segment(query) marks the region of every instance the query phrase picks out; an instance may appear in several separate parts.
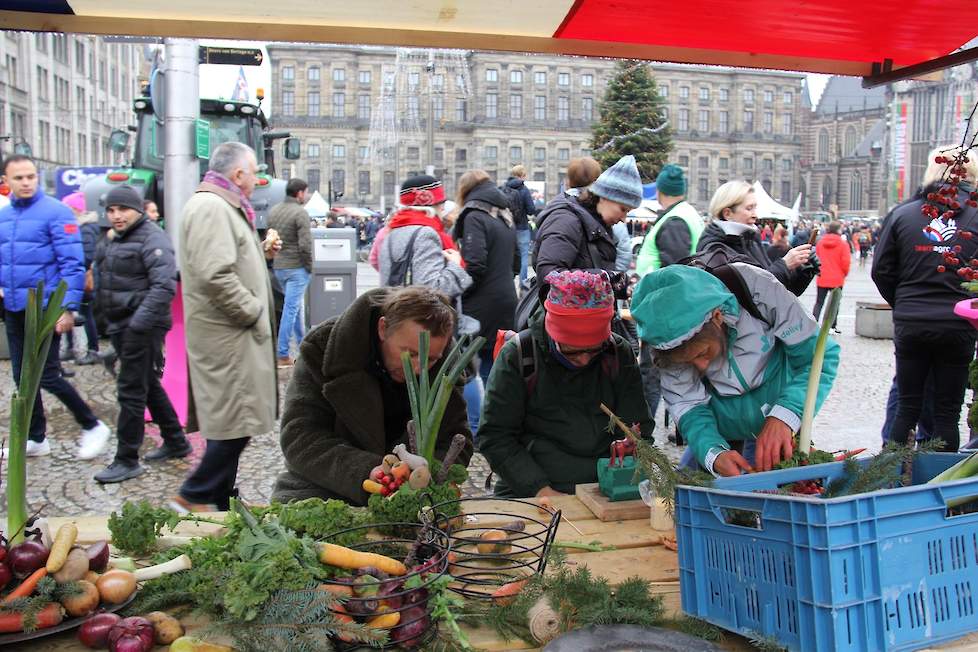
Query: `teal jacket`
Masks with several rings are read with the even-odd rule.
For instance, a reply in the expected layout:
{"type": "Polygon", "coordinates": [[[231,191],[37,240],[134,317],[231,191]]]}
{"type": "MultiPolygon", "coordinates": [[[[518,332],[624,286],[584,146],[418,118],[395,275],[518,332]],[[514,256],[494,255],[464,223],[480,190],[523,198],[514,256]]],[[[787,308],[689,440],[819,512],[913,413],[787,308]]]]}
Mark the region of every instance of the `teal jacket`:
{"type": "Polygon", "coordinates": [[[625,436],[620,432],[608,433],[609,418],[598,407],[604,403],[628,424],[639,423],[643,435],[650,436],[653,426],[644,397],[638,365],[628,343],[614,334],[614,349],[586,368],[575,370],[564,368],[550,353],[550,339],[544,328],[544,314],[542,310],[529,320],[537,362],[536,379],[531,393],[523,377],[518,340],[514,338],[503,347],[494,363],[487,385],[478,437],[480,450],[498,477],[496,494],[528,498],[547,485],[559,491],[572,494],[576,484],[597,482],[596,459],[608,456],[610,443],[625,436]]]}
{"type": "MultiPolygon", "coordinates": [[[[819,325],[792,293],[770,273],[748,264],[734,263],[751,293],[757,307],[768,323],[754,318],[744,309],[736,315],[724,314],[728,337],[726,352],[711,363],[703,377],[692,365],[679,365],[663,368],[661,379],[663,398],[701,465],[710,449],[729,450],[729,441],[755,439],[767,417],[777,417],[795,431],[799,430],[819,325]]],[[[839,345],[830,339],[826,348],[816,404],[817,411],[828,395],[836,375],[839,358],[839,345]]]]}

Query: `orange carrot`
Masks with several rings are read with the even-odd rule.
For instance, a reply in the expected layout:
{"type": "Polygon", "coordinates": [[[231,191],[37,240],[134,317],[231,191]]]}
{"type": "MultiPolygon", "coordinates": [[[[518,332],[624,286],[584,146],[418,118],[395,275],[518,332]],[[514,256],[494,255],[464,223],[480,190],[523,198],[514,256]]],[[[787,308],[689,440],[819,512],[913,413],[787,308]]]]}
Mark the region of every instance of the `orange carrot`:
{"type": "Polygon", "coordinates": [[[525,579],[515,581],[505,584],[492,593],[492,600],[496,603],[503,606],[507,605],[514,601],[516,595],[520,592],[527,582],[525,579]]]}
{"type": "Polygon", "coordinates": [[[340,597],[353,597],[353,588],[349,585],[342,584],[322,583],[318,588],[319,590],[329,592],[340,597]]]}
{"type": "Polygon", "coordinates": [[[35,589],[39,581],[48,574],[46,567],[42,566],[27,577],[24,581],[2,600],[4,604],[8,603],[15,599],[29,596],[35,589]]]}
{"type": "MultiPolygon", "coordinates": [[[[35,615],[35,625],[37,629],[42,629],[55,626],[61,623],[63,618],[63,612],[60,604],[52,602],[47,605],[39,612],[35,615]]],[[[7,612],[0,615],[0,633],[11,633],[23,631],[23,614],[19,612],[7,612]]]]}
{"type": "MultiPolygon", "coordinates": [[[[335,604],[330,609],[336,621],[345,624],[351,624],[355,623],[353,617],[348,614],[345,608],[342,604],[335,604]]],[[[356,639],[348,633],[339,633],[338,638],[344,642],[352,642],[356,639]]]]}

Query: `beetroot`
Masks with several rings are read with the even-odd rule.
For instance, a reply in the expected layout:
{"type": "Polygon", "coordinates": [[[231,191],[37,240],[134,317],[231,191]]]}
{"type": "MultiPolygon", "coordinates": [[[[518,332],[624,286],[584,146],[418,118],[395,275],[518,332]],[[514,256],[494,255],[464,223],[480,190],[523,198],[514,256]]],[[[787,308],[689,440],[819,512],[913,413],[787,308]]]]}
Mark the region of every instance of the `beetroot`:
{"type": "Polygon", "coordinates": [[[45,565],[51,551],[38,540],[27,540],[10,548],[8,555],[8,561],[14,576],[20,579],[25,578],[36,570],[45,565]]]}
{"type": "Polygon", "coordinates": [[[154,627],[150,621],[141,617],[129,617],[118,622],[109,630],[108,640],[110,652],[147,652],[153,648],[155,636],[154,627]]]}
{"type": "Polygon", "coordinates": [[[400,624],[390,632],[390,642],[398,644],[405,648],[411,648],[416,647],[422,643],[424,637],[431,625],[431,621],[424,608],[417,606],[412,606],[401,611],[400,624]]]}
{"type": "Polygon", "coordinates": [[[99,541],[87,547],[86,552],[89,562],[89,570],[99,573],[103,572],[106,568],[109,560],[109,547],[106,541],[99,541]]]}
{"type": "Polygon", "coordinates": [[[85,620],[79,628],[78,633],[78,638],[81,643],[86,646],[93,649],[104,649],[108,644],[108,639],[109,633],[113,626],[121,621],[121,617],[115,614],[109,613],[103,613],[94,615],[85,620]]]}

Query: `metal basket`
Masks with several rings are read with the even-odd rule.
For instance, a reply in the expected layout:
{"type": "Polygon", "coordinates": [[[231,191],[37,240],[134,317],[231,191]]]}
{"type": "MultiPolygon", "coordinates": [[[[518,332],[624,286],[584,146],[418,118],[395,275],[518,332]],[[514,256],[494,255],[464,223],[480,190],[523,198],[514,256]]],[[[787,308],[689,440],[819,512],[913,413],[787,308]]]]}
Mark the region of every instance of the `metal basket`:
{"type": "MultiPolygon", "coordinates": [[[[353,586],[361,591],[371,592],[375,588],[378,595],[369,597],[350,597],[343,602],[346,612],[359,622],[364,622],[374,615],[383,602],[389,612],[398,612],[402,616],[397,626],[389,630],[389,643],[373,647],[384,649],[400,647],[409,649],[422,648],[436,636],[437,627],[431,613],[433,608],[428,599],[428,588],[447,572],[451,543],[448,534],[428,525],[404,523],[394,523],[403,536],[388,538],[376,538],[376,525],[367,525],[336,532],[324,538],[325,543],[342,538],[347,541],[350,534],[361,534],[362,542],[346,546],[355,550],[380,554],[404,561],[409,570],[408,574],[398,577],[379,578],[375,581],[356,582],[353,586]],[[411,627],[422,618],[428,621],[421,631],[404,640],[402,628],[411,627]],[[403,585],[413,578],[420,578],[420,586],[404,590],[403,585]],[[407,536],[414,531],[413,539],[407,536]]],[[[361,649],[368,644],[335,640],[336,649],[341,651],[361,649]]],[[[351,586],[351,582],[340,579],[326,580],[323,584],[351,586]]]]}
{"type": "Polygon", "coordinates": [[[494,592],[505,584],[526,579],[545,572],[549,550],[555,538],[561,517],[560,509],[549,513],[549,517],[535,516],[543,509],[527,500],[476,497],[444,502],[430,506],[431,520],[438,529],[446,532],[450,541],[450,562],[448,571],[454,579],[448,588],[465,597],[475,599],[491,599],[494,592]],[[492,543],[482,539],[483,534],[491,530],[503,530],[507,535],[505,539],[492,543]],[[522,530],[508,525],[522,520],[522,530]],[[531,510],[518,511],[517,506],[530,506],[531,510]],[[446,516],[459,510],[460,516],[446,516]],[[500,503],[508,507],[499,510],[500,503]],[[451,506],[458,509],[445,509],[451,506]]]}

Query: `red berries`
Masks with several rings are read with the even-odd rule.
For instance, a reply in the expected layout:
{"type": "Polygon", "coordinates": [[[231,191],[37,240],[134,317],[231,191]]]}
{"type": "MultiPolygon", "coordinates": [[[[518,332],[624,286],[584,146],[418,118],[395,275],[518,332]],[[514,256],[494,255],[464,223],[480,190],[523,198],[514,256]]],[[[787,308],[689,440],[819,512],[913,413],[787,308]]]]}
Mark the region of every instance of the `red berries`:
{"type": "Polygon", "coordinates": [[[936,269],[937,273],[944,273],[948,270],[947,269],[944,265],[938,265],[936,269]]]}

